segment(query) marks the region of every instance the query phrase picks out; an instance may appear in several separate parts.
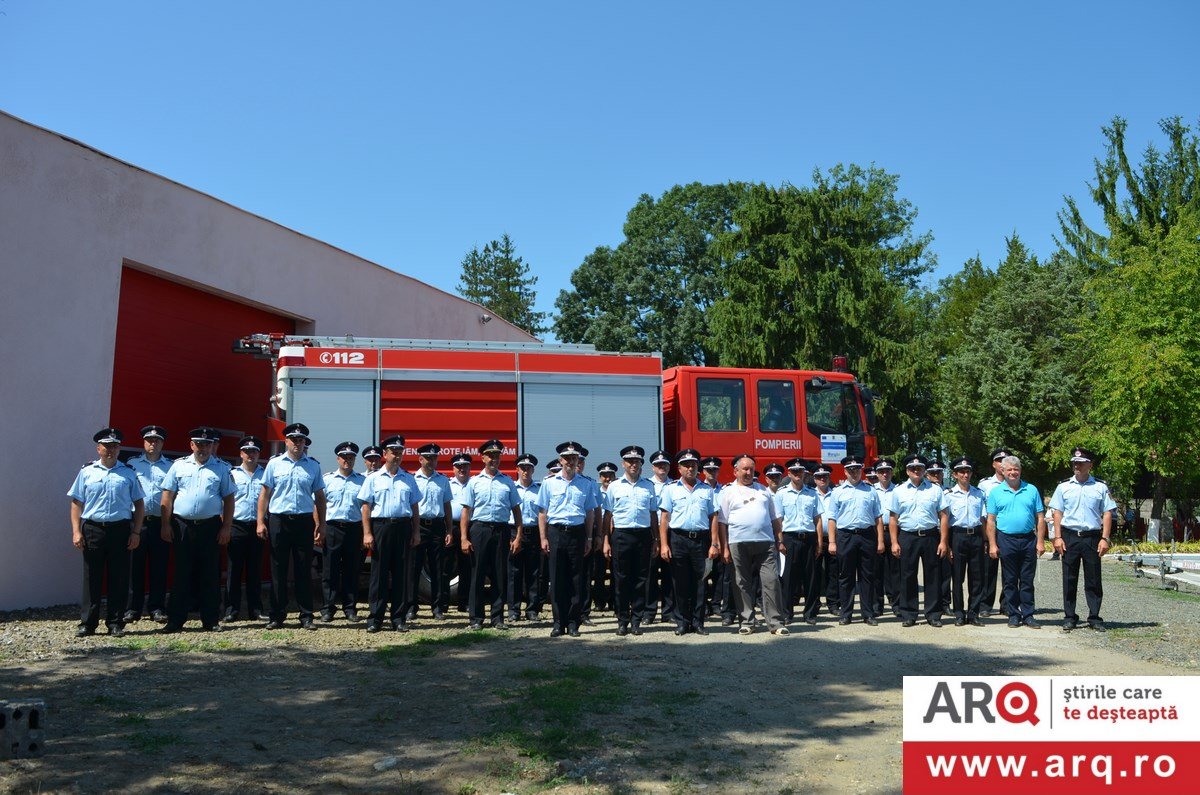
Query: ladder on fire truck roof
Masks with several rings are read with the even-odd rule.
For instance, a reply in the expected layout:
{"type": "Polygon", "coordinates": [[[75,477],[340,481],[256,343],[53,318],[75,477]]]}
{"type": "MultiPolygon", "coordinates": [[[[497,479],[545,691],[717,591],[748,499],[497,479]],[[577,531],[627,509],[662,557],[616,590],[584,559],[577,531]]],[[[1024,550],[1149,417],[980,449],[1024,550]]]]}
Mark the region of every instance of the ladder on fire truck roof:
{"type": "Polygon", "coordinates": [[[417,349],[530,353],[550,353],[642,357],[662,357],[660,352],[643,353],[607,352],[597,351],[593,344],[538,343],[518,342],[420,339],[401,339],[346,336],[313,336],[258,333],[245,336],[235,341],[232,348],[235,353],[248,353],[260,358],[274,358],[283,347],[353,348],[378,349],[417,349]]]}

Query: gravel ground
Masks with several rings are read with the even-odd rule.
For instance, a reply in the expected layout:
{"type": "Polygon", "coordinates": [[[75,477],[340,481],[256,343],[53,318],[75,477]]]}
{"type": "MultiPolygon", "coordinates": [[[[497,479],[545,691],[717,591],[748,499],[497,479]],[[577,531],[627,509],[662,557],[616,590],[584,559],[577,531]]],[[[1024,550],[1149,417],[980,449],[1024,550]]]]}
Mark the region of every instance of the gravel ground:
{"type": "Polygon", "coordinates": [[[898,792],[901,778],[901,687],[903,674],[1010,675],[1193,674],[1200,665],[1200,596],[1158,590],[1155,580],[1135,579],[1128,564],[1105,563],[1107,633],[1061,631],[1060,565],[1045,558],[1038,569],[1037,593],[1044,630],[1010,629],[994,618],[984,627],[904,628],[889,615],[878,628],[836,626],[830,616],[783,639],[760,632],[746,638],[716,627],[709,637],[675,637],[668,627],[655,625],[641,638],[617,638],[611,614],[576,639],[548,639],[549,625],[522,623],[509,632],[466,632],[458,614],[443,624],[422,623],[416,632],[368,634],[341,621],[310,634],[294,627],[272,633],[244,622],[220,636],[194,631],[164,637],[141,621],[125,639],[73,638],[75,609],[66,607],[0,615],[0,698],[43,698],[49,704],[45,757],[0,763],[0,792],[292,792],[296,791],[474,793],[789,792],[898,792]]]}

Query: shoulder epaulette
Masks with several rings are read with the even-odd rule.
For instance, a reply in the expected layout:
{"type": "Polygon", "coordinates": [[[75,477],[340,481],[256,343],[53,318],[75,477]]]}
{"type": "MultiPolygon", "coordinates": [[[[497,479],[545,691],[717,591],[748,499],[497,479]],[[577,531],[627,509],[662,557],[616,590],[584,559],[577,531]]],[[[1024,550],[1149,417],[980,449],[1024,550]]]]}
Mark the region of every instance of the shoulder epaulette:
{"type": "Polygon", "coordinates": [[[1094,478],[1092,479],[1096,481],[1095,482],[1107,485],[1105,481],[1101,479],[1092,477],[1094,478]]]}
{"type": "Polygon", "coordinates": [[[1069,481],[1073,479],[1073,477],[1067,477],[1059,482],[1064,484],[1069,482],[1069,481]]]}

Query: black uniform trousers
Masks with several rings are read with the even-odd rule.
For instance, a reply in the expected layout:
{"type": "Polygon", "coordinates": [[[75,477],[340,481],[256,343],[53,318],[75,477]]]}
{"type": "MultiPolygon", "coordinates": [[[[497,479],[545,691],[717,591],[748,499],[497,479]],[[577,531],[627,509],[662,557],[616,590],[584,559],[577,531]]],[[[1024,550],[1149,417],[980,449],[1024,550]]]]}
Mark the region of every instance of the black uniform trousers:
{"type": "Polygon", "coordinates": [[[130,595],[127,609],[140,616],[144,613],[152,613],[156,611],[165,611],[167,578],[171,544],[161,538],[161,517],[145,515],[139,546],[130,553],[130,595]]]}
{"type": "Polygon", "coordinates": [[[983,581],[985,574],[985,561],[989,559],[984,527],[981,525],[974,528],[966,528],[955,526],[951,528],[952,566],[952,588],[953,612],[957,618],[976,618],[981,610],[983,592],[983,581]],[[967,584],[967,595],[964,603],[963,584],[965,576],[967,584]]]}
{"type": "Polygon", "coordinates": [[[672,579],[672,570],[670,564],[662,560],[658,555],[651,562],[648,583],[646,608],[642,615],[643,621],[653,621],[661,604],[661,619],[665,621],[674,615],[674,591],[672,579]]]}
{"type": "Polygon", "coordinates": [[[445,550],[443,556],[443,578],[446,585],[444,591],[443,602],[439,605],[443,613],[447,612],[450,604],[451,580],[457,575],[457,588],[454,601],[456,609],[460,612],[467,612],[469,608],[470,585],[472,580],[472,554],[463,552],[461,541],[461,528],[459,520],[453,520],[453,538],[451,547],[445,550]]]}
{"type": "Polygon", "coordinates": [[[323,612],[332,614],[339,606],[346,610],[356,609],[359,577],[363,556],[362,542],[363,538],[363,529],[361,521],[327,521],[322,570],[323,612]]]}
{"type": "Polygon", "coordinates": [[[513,528],[512,524],[503,522],[485,522],[472,520],[467,532],[472,546],[473,564],[470,595],[469,615],[472,622],[481,622],[485,620],[485,603],[490,604],[490,620],[494,622],[504,617],[509,559],[513,528]],[[490,591],[486,589],[490,581],[490,591]]]}
{"type": "Polygon", "coordinates": [[[547,530],[549,545],[549,588],[554,626],[563,629],[579,625],[582,615],[583,580],[586,575],[584,564],[585,528],[583,524],[575,525],[549,524],[547,530]]]}
{"type": "Polygon", "coordinates": [[[650,572],[653,541],[650,528],[614,528],[610,539],[615,593],[614,608],[618,622],[623,625],[631,622],[639,626],[646,608],[647,584],[650,572]]]}
{"type": "Polygon", "coordinates": [[[894,613],[899,614],[900,586],[900,560],[890,553],[890,541],[884,545],[887,549],[884,554],[877,555],[874,571],[875,580],[879,585],[875,593],[875,610],[876,616],[882,615],[885,603],[885,596],[888,605],[894,613]]]}
{"type": "Polygon", "coordinates": [[[1082,564],[1084,578],[1084,590],[1088,611],[1088,622],[1099,620],[1103,591],[1101,577],[1101,557],[1097,548],[1101,535],[1101,531],[1089,531],[1084,534],[1064,528],[1062,535],[1065,546],[1064,553],[1061,557],[1063,569],[1064,618],[1069,621],[1079,621],[1076,606],[1079,571],[1082,564]]]}
{"type": "MultiPolygon", "coordinates": [[[[839,580],[839,618],[848,619],[852,617],[856,585],[859,593],[859,610],[863,619],[874,617],[874,592],[873,571],[877,549],[877,533],[874,527],[858,529],[837,529],[837,543],[836,564],[839,580]]],[[[824,559],[833,557],[825,554],[824,559]]]]}
{"type": "MultiPolygon", "coordinates": [[[[985,542],[985,559],[982,592],[981,610],[991,611],[995,607],[1000,568],[1000,557],[994,559],[986,554],[986,540],[985,542]]],[[[1000,607],[1003,612],[1007,612],[1007,600],[1002,599],[1000,607]]]]}
{"type": "MultiPolygon", "coordinates": [[[[614,609],[615,593],[615,574],[610,578],[610,563],[603,553],[602,544],[596,544],[591,557],[591,581],[589,589],[590,599],[587,608],[593,607],[599,611],[614,609]]],[[[590,609],[586,612],[590,614],[590,609]]]]}
{"type": "Polygon", "coordinates": [[[270,514],[268,523],[271,563],[270,620],[281,622],[286,618],[288,607],[288,577],[290,565],[295,582],[295,596],[301,619],[311,619],[313,614],[312,566],[315,520],[311,513],[294,514],[270,514]]]}
{"type": "Polygon", "coordinates": [[[383,623],[386,611],[389,620],[396,624],[405,619],[406,585],[409,568],[409,553],[412,537],[412,517],[371,519],[372,534],[374,541],[370,574],[368,600],[370,622],[383,623]]]}
{"type": "Polygon", "coordinates": [[[221,521],[219,515],[200,519],[173,518],[172,538],[175,560],[174,578],[168,608],[168,624],[181,627],[187,620],[193,592],[198,596],[201,622],[207,628],[218,624],[220,607],[220,547],[218,543],[221,521]]]}
{"type": "Polygon", "coordinates": [[[225,609],[226,615],[236,617],[240,611],[244,584],[247,610],[250,615],[262,612],[262,593],[261,575],[263,540],[257,536],[256,521],[245,521],[233,520],[230,540],[227,548],[228,568],[226,582],[225,609]]]}
{"type": "Polygon", "coordinates": [[[130,520],[120,520],[108,522],[97,522],[82,519],[81,526],[84,542],[82,551],[84,562],[81,608],[81,625],[95,631],[98,625],[106,572],[108,583],[108,601],[105,621],[109,627],[123,626],[123,616],[127,606],[129,567],[130,558],[128,546],[132,525],[130,520]]]}
{"type": "Polygon", "coordinates": [[[720,567],[717,577],[717,599],[719,606],[719,610],[723,624],[727,618],[730,621],[737,621],[739,616],[734,595],[736,588],[736,579],[733,564],[722,561],[718,562],[720,567]]]}
{"type": "Polygon", "coordinates": [[[936,553],[940,538],[940,529],[934,528],[929,530],[912,532],[901,529],[899,533],[900,559],[902,585],[899,606],[900,618],[904,620],[916,620],[919,605],[918,590],[918,565],[923,578],[925,614],[927,620],[940,619],[943,612],[941,574],[941,562],[936,553]]]}
{"type": "Polygon", "coordinates": [[[541,548],[540,535],[537,525],[523,525],[522,530],[522,541],[520,550],[514,555],[509,555],[508,582],[508,604],[509,616],[512,620],[518,617],[523,603],[528,614],[539,612],[544,601],[544,590],[542,581],[543,555],[541,548]]]}
{"type": "Polygon", "coordinates": [[[704,597],[705,593],[705,568],[711,543],[711,531],[692,532],[670,529],[669,535],[672,581],[674,592],[674,619],[677,626],[685,629],[703,627],[706,616],[704,597]]]}
{"type": "MultiPolygon", "coordinates": [[[[420,584],[426,573],[430,581],[430,603],[431,611],[444,611],[443,602],[448,603],[448,579],[445,575],[445,564],[443,558],[448,552],[445,547],[446,525],[444,517],[419,518],[420,540],[418,545],[410,550],[410,570],[407,582],[408,591],[405,608],[405,616],[415,616],[419,610],[420,596],[420,584]]],[[[456,534],[452,529],[451,536],[453,540],[456,534]]]]}
{"type": "MultiPolygon", "coordinates": [[[[823,555],[821,560],[824,571],[825,589],[824,588],[825,604],[830,613],[842,615],[844,602],[842,597],[841,586],[842,577],[841,572],[842,556],[840,552],[836,555],[823,555]]],[[[838,529],[839,546],[841,529],[838,529]]]]}
{"type": "Polygon", "coordinates": [[[783,536],[786,552],[786,562],[782,578],[785,617],[789,621],[793,620],[796,606],[802,594],[804,601],[803,615],[806,620],[815,619],[820,606],[822,563],[816,556],[816,532],[784,532],[783,536]]]}

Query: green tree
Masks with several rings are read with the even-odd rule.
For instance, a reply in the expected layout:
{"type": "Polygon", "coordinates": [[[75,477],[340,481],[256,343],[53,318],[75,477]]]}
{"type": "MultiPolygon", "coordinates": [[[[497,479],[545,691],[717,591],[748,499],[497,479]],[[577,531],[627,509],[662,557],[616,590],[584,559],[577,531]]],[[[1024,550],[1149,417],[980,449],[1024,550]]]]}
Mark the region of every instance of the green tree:
{"type": "Polygon", "coordinates": [[[627,215],[622,242],[615,247],[602,246],[593,251],[571,275],[571,289],[562,291],[556,301],[555,335],[564,342],[591,343],[602,349],[634,351],[661,351],[666,366],[686,364],[718,364],[710,338],[707,312],[721,294],[726,263],[714,253],[713,242],[732,227],[732,214],[745,195],[746,185],[739,183],[708,185],[694,183],[673,187],[657,199],[643,194],[627,215]]]}
{"type": "Polygon", "coordinates": [[[929,435],[929,389],[931,359],[918,343],[924,300],[917,282],[935,263],[929,250],[930,234],[913,235],[916,208],[897,195],[898,177],[877,168],[839,165],[824,173],[814,171],[811,187],[754,185],[732,216],[732,228],[717,241],[716,254],[727,262],[724,295],[712,307],[713,340],[723,365],[827,370],[832,353],[846,353],[857,376],[880,394],[880,449],[912,448],[929,435]]]}
{"type": "Polygon", "coordinates": [[[1059,218],[1065,245],[1076,259],[1093,271],[1087,288],[1097,307],[1095,328],[1078,339],[1085,352],[1090,400],[1054,439],[1054,450],[1061,459],[1072,444],[1089,440],[1107,456],[1106,468],[1130,484],[1140,468],[1154,475],[1152,517],[1160,520],[1171,480],[1194,487],[1197,478],[1196,457],[1200,440],[1195,421],[1195,368],[1197,364],[1196,308],[1197,220],[1200,216],[1200,143],[1192,130],[1177,117],[1160,121],[1160,129],[1169,142],[1165,152],[1150,144],[1135,168],[1126,151],[1126,122],[1118,117],[1102,130],[1106,144],[1104,157],[1095,160],[1095,182],[1088,186],[1090,196],[1102,212],[1104,229],[1095,229],[1087,225],[1075,201],[1068,197],[1059,218]]]}
{"type": "Polygon", "coordinates": [[[529,274],[529,267],[518,254],[511,238],[506,232],[500,239],[491,241],[481,251],[476,245],[462,259],[460,279],[457,289],[462,296],[481,305],[494,314],[536,336],[546,331],[546,313],[535,311],[537,277],[529,274]]]}

